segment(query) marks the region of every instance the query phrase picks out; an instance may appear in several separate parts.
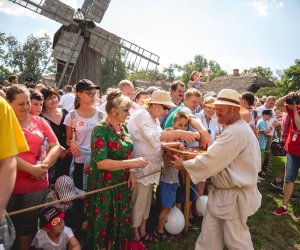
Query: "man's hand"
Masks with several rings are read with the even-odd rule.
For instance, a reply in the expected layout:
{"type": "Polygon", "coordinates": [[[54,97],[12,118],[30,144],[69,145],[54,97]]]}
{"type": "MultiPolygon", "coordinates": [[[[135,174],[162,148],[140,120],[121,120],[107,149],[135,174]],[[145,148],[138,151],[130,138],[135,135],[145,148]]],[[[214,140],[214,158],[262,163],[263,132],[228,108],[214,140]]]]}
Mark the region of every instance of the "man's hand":
{"type": "Polygon", "coordinates": [[[211,142],[211,139],[209,134],[207,130],[202,130],[201,132],[200,143],[201,141],[201,146],[203,149],[207,149],[211,142]]]}
{"type": "Polygon", "coordinates": [[[183,160],[182,158],[177,156],[177,155],[172,156],[174,157],[174,161],[170,161],[170,162],[172,166],[173,167],[179,170],[183,170],[184,168],[183,164],[183,160]]]}

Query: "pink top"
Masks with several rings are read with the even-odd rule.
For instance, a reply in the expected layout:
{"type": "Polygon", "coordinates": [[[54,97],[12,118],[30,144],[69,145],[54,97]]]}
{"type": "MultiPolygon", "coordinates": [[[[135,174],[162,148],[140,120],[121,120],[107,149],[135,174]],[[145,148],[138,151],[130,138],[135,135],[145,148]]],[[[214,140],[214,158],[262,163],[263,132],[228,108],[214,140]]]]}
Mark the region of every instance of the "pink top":
{"type": "MultiPolygon", "coordinates": [[[[291,119],[290,124],[291,122],[290,128],[286,142],[284,148],[287,153],[297,156],[300,156],[300,131],[298,130],[297,129],[295,123],[295,119],[293,111],[291,111],[286,105],[287,111],[287,113],[290,115],[291,119]]],[[[300,110],[299,106],[297,106],[297,110],[300,116],[300,110]]]]}
{"type": "MultiPolygon", "coordinates": [[[[40,147],[46,135],[50,144],[58,140],[52,129],[48,123],[43,118],[38,116],[30,115],[30,123],[29,127],[25,129],[23,127],[22,129],[30,150],[26,152],[18,154],[20,158],[32,164],[36,164],[39,152],[40,147]]],[[[48,180],[48,176],[43,180],[38,180],[32,179],[30,174],[26,172],[22,171],[17,171],[17,175],[15,184],[13,192],[14,195],[28,193],[33,192],[38,190],[42,190],[47,188],[49,183],[48,180]]]]}

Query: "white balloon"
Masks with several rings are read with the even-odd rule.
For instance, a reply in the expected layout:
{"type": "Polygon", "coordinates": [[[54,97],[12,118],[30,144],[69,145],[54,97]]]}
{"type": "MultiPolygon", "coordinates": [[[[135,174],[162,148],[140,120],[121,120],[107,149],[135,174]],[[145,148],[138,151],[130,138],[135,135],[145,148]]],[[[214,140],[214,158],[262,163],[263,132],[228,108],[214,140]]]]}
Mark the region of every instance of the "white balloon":
{"type": "Polygon", "coordinates": [[[166,229],[168,233],[175,235],[181,233],[184,228],[185,222],[184,216],[181,210],[176,207],[173,207],[168,215],[167,219],[165,223],[165,229],[166,229]]]}
{"type": "Polygon", "coordinates": [[[196,209],[199,214],[203,216],[205,215],[207,203],[208,201],[208,197],[207,195],[204,195],[200,196],[197,200],[196,205],[196,209]]]}

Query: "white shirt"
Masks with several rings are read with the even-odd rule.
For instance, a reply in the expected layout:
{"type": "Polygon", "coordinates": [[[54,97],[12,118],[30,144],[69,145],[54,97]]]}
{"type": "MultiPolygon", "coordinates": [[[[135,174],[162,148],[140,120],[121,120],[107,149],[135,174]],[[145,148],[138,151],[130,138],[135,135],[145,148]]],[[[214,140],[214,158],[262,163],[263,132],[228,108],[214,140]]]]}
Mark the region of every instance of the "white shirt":
{"type": "Polygon", "coordinates": [[[60,97],[59,106],[60,106],[64,109],[66,109],[69,113],[72,110],[74,110],[74,105],[75,95],[72,93],[68,93],[64,94],[64,95],[60,97]]]}
{"type": "MultiPolygon", "coordinates": [[[[269,128],[276,119],[274,109],[269,109],[267,108],[263,105],[261,106],[256,109],[257,113],[258,119],[261,119],[262,117],[262,112],[265,110],[272,110],[272,116],[270,120],[266,121],[267,126],[267,130],[269,128]]],[[[275,128],[273,128],[267,135],[269,136],[273,136],[275,132],[275,128]]]]}
{"type": "MultiPolygon", "coordinates": [[[[75,139],[78,147],[82,148],[83,149],[90,149],[91,137],[92,132],[95,126],[102,120],[103,116],[103,114],[99,111],[94,114],[95,115],[89,118],[86,118],[79,116],[76,110],[74,110],[66,115],[64,122],[65,125],[70,127],[75,128],[75,139]],[[101,113],[102,117],[100,115],[101,113]]],[[[80,157],[75,157],[75,162],[78,163],[83,163],[84,161],[84,157],[82,153],[80,157]]]]}
{"type": "Polygon", "coordinates": [[[70,227],[65,226],[63,232],[60,234],[58,243],[53,242],[49,237],[46,231],[42,229],[38,231],[38,232],[35,236],[31,244],[31,246],[33,246],[38,249],[49,250],[66,250],[67,248],[68,243],[71,237],[74,237],[74,235],[70,227]]]}
{"type": "MultiPolygon", "coordinates": [[[[129,120],[127,126],[132,140],[134,144],[133,155],[134,158],[143,157],[149,162],[145,168],[138,168],[135,170],[138,178],[140,177],[161,169],[163,163],[162,158],[162,153],[160,137],[162,130],[160,126],[159,120],[154,121],[148,111],[142,108],[134,112],[134,113],[129,120]]],[[[146,186],[154,183],[158,184],[160,177],[160,172],[155,174],[138,180],[136,180],[146,186]]]]}
{"type": "Polygon", "coordinates": [[[211,132],[209,132],[211,140],[211,144],[215,141],[217,133],[218,134],[220,134],[221,130],[221,129],[218,123],[217,124],[217,120],[213,117],[210,118],[209,123],[207,123],[204,112],[204,110],[202,110],[196,117],[200,119],[205,129],[211,132]]]}

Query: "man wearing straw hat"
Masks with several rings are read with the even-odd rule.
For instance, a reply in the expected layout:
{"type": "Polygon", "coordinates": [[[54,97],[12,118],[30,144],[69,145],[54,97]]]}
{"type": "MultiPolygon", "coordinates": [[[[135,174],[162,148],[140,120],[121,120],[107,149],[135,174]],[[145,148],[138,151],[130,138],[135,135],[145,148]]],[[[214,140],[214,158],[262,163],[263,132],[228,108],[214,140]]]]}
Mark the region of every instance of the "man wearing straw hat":
{"type": "Polygon", "coordinates": [[[210,192],[205,216],[203,220],[201,233],[196,243],[195,249],[215,249],[213,250],[223,249],[225,244],[228,249],[253,249],[249,228],[246,223],[249,216],[253,215],[257,211],[261,204],[261,195],[258,190],[257,185],[257,175],[260,170],[260,151],[258,142],[250,127],[240,116],[239,94],[235,90],[229,89],[223,89],[219,93],[215,102],[216,114],[218,118],[218,123],[223,125],[224,129],[222,133],[215,143],[209,147],[206,154],[196,156],[193,160],[183,161],[180,157],[174,156],[175,160],[171,163],[178,169],[185,168],[191,177],[192,181],[196,183],[206,178],[210,177],[214,187],[210,192]]]}

